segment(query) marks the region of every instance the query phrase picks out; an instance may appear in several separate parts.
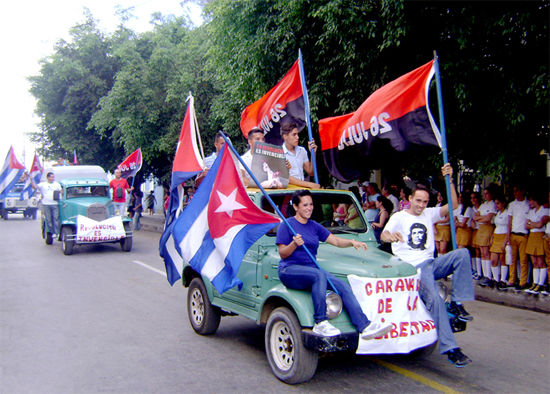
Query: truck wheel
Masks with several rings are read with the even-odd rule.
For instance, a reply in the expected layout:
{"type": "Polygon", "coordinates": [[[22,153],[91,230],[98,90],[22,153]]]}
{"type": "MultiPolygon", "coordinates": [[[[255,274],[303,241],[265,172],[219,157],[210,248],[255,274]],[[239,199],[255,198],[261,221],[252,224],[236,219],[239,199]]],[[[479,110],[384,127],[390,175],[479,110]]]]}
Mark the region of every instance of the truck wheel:
{"type": "Polygon", "coordinates": [[[128,236],[128,234],[131,234],[131,228],[130,223],[126,222],[124,224],[124,228],[126,235],[120,242],[122,251],[126,252],[130,252],[132,248],[133,241],[133,237],[132,236],[128,236]]]}
{"type": "Polygon", "coordinates": [[[221,313],[220,309],[212,305],[209,300],[207,291],[201,278],[194,278],[191,282],[188,290],[187,299],[187,307],[189,320],[195,332],[201,335],[207,335],[215,333],[219,326],[221,318],[221,313]]]}
{"type": "Polygon", "coordinates": [[[423,360],[430,356],[436,348],[438,344],[438,341],[434,342],[434,343],[424,347],[417,349],[413,351],[408,354],[404,355],[405,358],[411,360],[423,360]]]}
{"type": "Polygon", "coordinates": [[[29,215],[30,218],[31,216],[33,220],[36,220],[37,218],[37,210],[34,210],[31,215],[29,215]]]}
{"type": "Polygon", "coordinates": [[[269,316],[266,327],[265,336],[266,351],[269,363],[273,372],[278,379],[288,384],[297,384],[307,382],[314,376],[318,362],[318,352],[312,349],[306,348],[303,343],[302,336],[302,330],[295,313],[286,307],[279,307],[269,316]]]}
{"type": "MultiPolygon", "coordinates": [[[[72,237],[74,233],[72,228],[68,226],[64,226],[66,227],[63,227],[61,232],[62,240],[62,249],[64,254],[66,255],[70,255],[73,253],[74,243],[76,243],[72,239],[74,237],[72,237]],[[71,240],[67,239],[71,238],[71,240]]],[[[47,234],[51,236],[50,232],[47,234]]]]}
{"type": "Polygon", "coordinates": [[[9,216],[8,210],[4,209],[2,209],[2,216],[4,220],[8,220],[9,216]]]}

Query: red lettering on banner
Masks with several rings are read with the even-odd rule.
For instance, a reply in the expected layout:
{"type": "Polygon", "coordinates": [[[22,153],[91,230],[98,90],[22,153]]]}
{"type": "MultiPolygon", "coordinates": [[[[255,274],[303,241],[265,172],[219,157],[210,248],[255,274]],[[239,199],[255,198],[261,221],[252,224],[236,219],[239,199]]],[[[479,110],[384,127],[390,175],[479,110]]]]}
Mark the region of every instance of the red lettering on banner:
{"type": "Polygon", "coordinates": [[[365,286],[366,293],[368,296],[372,295],[372,285],[371,283],[367,283],[365,286]]]}
{"type": "Polygon", "coordinates": [[[397,338],[399,335],[396,324],[392,323],[393,327],[389,334],[390,337],[393,338],[397,338]]]}
{"type": "Polygon", "coordinates": [[[406,337],[408,336],[407,331],[409,324],[408,322],[401,322],[400,325],[400,329],[399,336],[402,337],[406,337]]]}
{"type": "Polygon", "coordinates": [[[376,293],[377,295],[380,291],[382,292],[386,291],[384,289],[384,285],[383,281],[377,281],[376,284],[376,293]]]}
{"type": "Polygon", "coordinates": [[[429,331],[431,330],[430,326],[427,322],[421,321],[420,323],[422,328],[422,332],[429,331]]]}
{"type": "Polygon", "coordinates": [[[396,284],[395,291],[405,291],[404,281],[401,279],[399,279],[396,284]]]}
{"type": "Polygon", "coordinates": [[[419,291],[420,280],[418,278],[416,281],[416,291],[419,291]]]}
{"type": "Polygon", "coordinates": [[[408,291],[413,291],[414,289],[414,279],[412,278],[410,279],[405,279],[407,290],[408,291]]]}
{"type": "Polygon", "coordinates": [[[378,302],[378,313],[380,314],[384,312],[384,303],[383,299],[379,299],[378,302]]]}
{"type": "Polygon", "coordinates": [[[432,329],[436,329],[435,322],[433,320],[429,320],[427,321],[432,329]]]}
{"type": "Polygon", "coordinates": [[[392,304],[392,298],[387,298],[386,301],[386,313],[392,313],[392,307],[391,302],[392,304]]]}
{"type": "Polygon", "coordinates": [[[393,288],[392,290],[393,285],[393,281],[391,280],[386,280],[386,292],[393,292],[393,288]]]}
{"type": "Polygon", "coordinates": [[[419,327],[418,326],[418,322],[413,322],[409,323],[411,324],[411,335],[415,335],[415,333],[413,329],[412,329],[413,327],[416,331],[416,334],[420,333],[419,327]]]}

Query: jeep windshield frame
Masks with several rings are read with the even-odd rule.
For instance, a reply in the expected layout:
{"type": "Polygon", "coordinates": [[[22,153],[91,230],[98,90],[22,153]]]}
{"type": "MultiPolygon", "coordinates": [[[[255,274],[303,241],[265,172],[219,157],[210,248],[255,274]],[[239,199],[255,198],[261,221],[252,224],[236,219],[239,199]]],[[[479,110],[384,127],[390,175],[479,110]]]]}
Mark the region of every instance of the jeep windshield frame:
{"type": "MultiPolygon", "coordinates": [[[[311,190],[314,207],[313,213],[311,219],[321,224],[333,234],[341,234],[350,233],[355,234],[368,232],[368,226],[362,209],[352,194],[332,192],[328,190],[318,191],[311,190]],[[353,228],[347,225],[343,225],[333,220],[333,214],[339,204],[346,204],[349,208],[352,204],[359,213],[359,218],[361,222],[360,226],[353,228]]],[[[285,192],[278,193],[270,191],[269,196],[274,202],[285,217],[289,218],[294,216],[294,211],[290,203],[291,198],[293,193],[285,192]]],[[[267,199],[262,194],[261,198],[260,207],[267,212],[275,213],[273,208],[267,199]]],[[[268,236],[276,236],[276,228],[266,234],[268,236]]]]}
{"type": "Polygon", "coordinates": [[[87,197],[109,197],[109,187],[102,185],[81,185],[77,186],[73,186],[67,187],[66,195],[66,199],[82,198],[87,197]]]}

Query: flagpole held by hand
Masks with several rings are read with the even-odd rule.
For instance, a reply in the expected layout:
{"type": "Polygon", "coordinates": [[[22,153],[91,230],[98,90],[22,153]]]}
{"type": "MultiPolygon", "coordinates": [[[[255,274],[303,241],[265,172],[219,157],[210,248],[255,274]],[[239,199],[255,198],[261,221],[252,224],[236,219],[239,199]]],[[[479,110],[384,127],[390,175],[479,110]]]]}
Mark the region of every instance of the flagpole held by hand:
{"type": "MultiPolygon", "coordinates": [[[[229,147],[245,169],[251,177],[257,186],[274,209],[275,211],[289,229],[291,233],[294,237],[298,235],[295,231],[290,225],[278,207],[267,193],[250,169],[242,159],[233,146],[229,138],[223,135],[225,142],[225,146],[229,147]]],[[[302,246],[315,265],[321,270],[322,269],[317,262],[315,258],[304,244],[302,246]]],[[[328,282],[336,294],[339,294],[336,288],[328,277],[327,278],[328,282]]]]}

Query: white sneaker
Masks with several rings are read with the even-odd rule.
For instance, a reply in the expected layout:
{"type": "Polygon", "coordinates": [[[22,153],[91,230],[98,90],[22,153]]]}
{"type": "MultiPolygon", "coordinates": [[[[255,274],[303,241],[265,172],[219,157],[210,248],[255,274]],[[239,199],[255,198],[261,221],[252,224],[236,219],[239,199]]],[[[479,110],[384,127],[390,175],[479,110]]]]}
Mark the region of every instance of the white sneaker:
{"type": "Polygon", "coordinates": [[[363,331],[361,334],[361,338],[365,340],[370,340],[379,337],[383,336],[389,332],[390,332],[393,326],[392,323],[389,323],[371,322],[363,331]]]}
{"type": "Polygon", "coordinates": [[[340,330],[335,327],[328,322],[328,320],[324,320],[324,321],[315,324],[312,331],[316,334],[323,336],[328,337],[336,336],[341,334],[340,330]]]}

